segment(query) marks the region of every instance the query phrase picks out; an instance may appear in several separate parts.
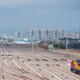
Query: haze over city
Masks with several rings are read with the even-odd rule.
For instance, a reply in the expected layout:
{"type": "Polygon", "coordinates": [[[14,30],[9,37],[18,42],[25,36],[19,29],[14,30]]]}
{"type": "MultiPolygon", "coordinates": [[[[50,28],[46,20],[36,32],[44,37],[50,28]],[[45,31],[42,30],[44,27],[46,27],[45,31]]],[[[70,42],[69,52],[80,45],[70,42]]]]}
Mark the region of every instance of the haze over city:
{"type": "Polygon", "coordinates": [[[29,29],[62,29],[66,31],[76,31],[74,30],[78,31],[80,28],[80,0],[0,0],[0,32],[4,33],[7,32],[23,31],[29,29]]]}
{"type": "Polygon", "coordinates": [[[0,80],[80,80],[80,0],[0,0],[0,80]]]}

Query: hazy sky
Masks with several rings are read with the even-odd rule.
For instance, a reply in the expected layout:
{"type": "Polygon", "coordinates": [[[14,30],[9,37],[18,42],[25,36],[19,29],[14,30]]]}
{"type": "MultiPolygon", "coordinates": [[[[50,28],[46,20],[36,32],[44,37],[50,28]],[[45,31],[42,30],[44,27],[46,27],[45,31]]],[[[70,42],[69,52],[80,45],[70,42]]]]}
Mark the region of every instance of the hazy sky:
{"type": "Polygon", "coordinates": [[[9,31],[11,32],[19,30],[22,31],[20,30],[35,29],[56,29],[60,28],[65,30],[66,31],[72,31],[79,30],[80,28],[80,0],[0,0],[0,32],[9,32],[9,31]]]}

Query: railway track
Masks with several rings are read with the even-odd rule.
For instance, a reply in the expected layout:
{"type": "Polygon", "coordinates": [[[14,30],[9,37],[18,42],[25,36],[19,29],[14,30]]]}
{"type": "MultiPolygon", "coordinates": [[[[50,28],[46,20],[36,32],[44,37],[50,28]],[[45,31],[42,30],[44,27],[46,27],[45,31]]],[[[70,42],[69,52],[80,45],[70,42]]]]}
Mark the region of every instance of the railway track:
{"type": "MultiPolygon", "coordinates": [[[[40,61],[42,60],[38,61],[33,61],[36,59],[32,58],[32,60],[27,62],[25,61],[26,57],[27,56],[22,55],[23,57],[22,59],[21,57],[20,52],[21,51],[16,52],[18,51],[10,47],[9,48],[5,46],[5,48],[3,45],[0,51],[3,50],[2,52],[7,53],[4,57],[7,57],[4,59],[4,61],[8,67],[9,65],[7,62],[6,58],[8,59],[9,57],[14,65],[15,64],[17,70],[21,71],[19,72],[24,72],[26,75],[28,72],[31,74],[29,75],[33,74],[34,77],[41,80],[80,80],[79,78],[76,78],[76,77],[80,77],[76,75],[76,74],[71,73],[70,74],[68,70],[68,72],[63,69],[62,71],[62,68],[66,68],[68,66],[64,66],[64,63],[63,63],[56,61],[53,60],[52,62],[52,59],[54,57],[50,56],[52,57],[48,56],[44,55],[46,56],[42,55],[41,54],[41,59],[46,58],[51,61],[46,62],[48,61],[40,61]],[[17,56],[20,56],[20,57],[18,60],[16,56],[16,54],[19,54],[17,56]],[[34,72],[32,73],[30,72],[25,69],[28,68],[26,69],[30,69],[30,71],[34,72]],[[50,64],[48,63],[52,63],[51,62],[54,64],[52,68],[52,64],[50,64]],[[56,64],[61,65],[60,67],[58,66],[56,66],[56,64]],[[46,64],[48,64],[51,66],[46,66],[46,64]],[[38,64],[39,64],[39,66],[35,66],[38,64]],[[24,68],[23,66],[26,66],[26,68],[24,68]],[[50,76],[49,77],[47,76],[46,75],[46,74],[50,76]],[[6,55],[10,55],[11,56],[6,56],[6,55]],[[19,65],[20,62],[22,65],[19,65]],[[11,59],[12,56],[13,59],[11,59]],[[75,75],[77,76],[75,77],[75,75]]],[[[11,71],[6,71],[12,74],[17,77],[21,78],[21,79],[25,80],[29,79],[28,80],[35,80],[31,78],[30,79],[27,78],[30,78],[23,74],[20,74],[16,72],[9,70],[11,71]],[[16,74],[13,74],[14,73],[16,74]]],[[[31,55],[29,55],[33,57],[35,56],[31,55]]]]}
{"type": "MultiPolygon", "coordinates": [[[[59,63],[58,61],[54,61],[50,62],[52,63],[56,65],[56,64],[61,65],[59,67],[57,66],[58,67],[53,66],[53,70],[54,69],[58,71],[60,71],[64,74],[74,79],[75,80],[80,80],[79,78],[75,78],[80,76],[71,72],[70,76],[69,73],[66,71],[63,70],[66,69],[66,66],[61,63],[59,63]],[[74,77],[75,75],[77,77],[74,77]],[[74,76],[72,76],[73,74],[74,76]]],[[[50,59],[52,58],[48,56],[49,57],[45,57],[45,58],[50,59]]],[[[45,64],[46,64],[46,63],[45,62],[45,64]]]]}
{"type": "MultiPolygon", "coordinates": [[[[13,63],[17,66],[20,71],[24,71],[27,72],[19,66],[15,61],[15,60],[12,59],[13,63]]],[[[5,54],[6,52],[7,50],[8,52],[9,53],[13,53],[9,50],[4,48],[5,49],[2,49],[5,54]]],[[[47,80],[49,79],[43,78],[41,77],[43,76],[38,75],[38,78],[39,76],[41,80],[47,80]]],[[[22,75],[18,77],[24,78],[26,78],[27,77],[22,75]]],[[[5,58],[6,65],[9,66],[6,60],[5,58]]],[[[18,74],[14,72],[12,73],[14,73],[18,76],[18,74]]],[[[29,78],[28,78],[28,80],[33,80],[29,78]]],[[[13,71],[8,71],[11,72],[13,71]]],[[[25,79],[25,80],[26,80],[27,79],[25,79]]]]}
{"type": "MultiPolygon", "coordinates": [[[[32,80],[32,79],[20,74],[13,71],[7,69],[3,66],[1,66],[4,70],[20,78],[25,80],[29,79],[27,80],[32,80]]],[[[6,65],[7,66],[9,67],[9,65],[6,60],[6,57],[4,61],[6,65]]],[[[4,52],[5,54],[7,50],[5,50],[5,48],[2,47],[3,54],[4,52]]]]}
{"type": "MultiPolygon", "coordinates": [[[[73,79],[71,80],[80,80],[80,79],[74,77],[65,72],[63,72],[64,71],[58,68],[54,68],[57,70],[55,71],[61,72],[66,76],[67,79],[69,77],[73,79]]],[[[41,68],[50,74],[56,77],[57,80],[62,80],[64,79],[60,79],[62,78],[49,71],[42,67],[41,68]]],[[[33,63],[34,63],[34,62],[33,61],[33,63]]],[[[38,62],[38,64],[39,64],[39,63],[38,62]]],[[[59,64],[59,63],[58,62],[58,64],[59,64]]],[[[63,75],[62,74],[62,76],[63,76],[63,75]]]]}
{"type": "MultiPolygon", "coordinates": [[[[41,79],[42,80],[48,80],[46,77],[41,74],[31,67],[25,63],[24,62],[25,65],[38,75],[41,79]]],[[[51,74],[56,78],[54,79],[61,80],[58,76],[52,73],[51,74]]],[[[20,68],[19,65],[18,67],[20,68]]],[[[12,51],[13,51],[13,50],[12,49],[12,51]]],[[[10,52],[10,51],[9,50],[9,52],[10,52]]]]}

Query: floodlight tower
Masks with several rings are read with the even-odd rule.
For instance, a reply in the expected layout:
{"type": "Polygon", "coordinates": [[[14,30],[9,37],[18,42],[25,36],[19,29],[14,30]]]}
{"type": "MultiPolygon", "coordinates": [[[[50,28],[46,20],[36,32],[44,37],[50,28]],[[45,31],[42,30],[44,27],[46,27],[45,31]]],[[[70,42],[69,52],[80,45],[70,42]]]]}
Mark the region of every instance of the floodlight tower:
{"type": "Polygon", "coordinates": [[[68,38],[66,36],[66,52],[68,49],[68,38]]]}
{"type": "Polygon", "coordinates": [[[34,53],[34,46],[33,37],[33,33],[32,36],[32,41],[31,39],[32,47],[32,53],[34,53]]]}
{"type": "Polygon", "coordinates": [[[69,53],[68,55],[68,37],[66,37],[66,54],[69,59],[70,55],[69,53]]]}

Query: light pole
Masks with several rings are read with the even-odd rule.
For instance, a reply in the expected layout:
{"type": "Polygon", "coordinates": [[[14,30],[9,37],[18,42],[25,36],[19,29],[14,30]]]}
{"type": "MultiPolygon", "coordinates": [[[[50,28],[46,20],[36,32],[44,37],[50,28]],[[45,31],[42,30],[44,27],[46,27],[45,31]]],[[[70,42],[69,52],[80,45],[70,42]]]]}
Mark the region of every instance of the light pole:
{"type": "Polygon", "coordinates": [[[70,55],[69,57],[70,54],[68,54],[68,39],[66,36],[66,52],[67,54],[66,54],[69,59],[70,55]]]}
{"type": "Polygon", "coordinates": [[[66,52],[68,49],[68,38],[66,36],[66,52]]]}
{"type": "Polygon", "coordinates": [[[31,39],[32,47],[32,53],[34,53],[34,47],[33,38],[33,34],[32,37],[32,41],[31,39]]]}

